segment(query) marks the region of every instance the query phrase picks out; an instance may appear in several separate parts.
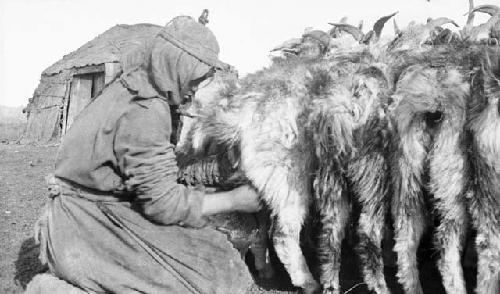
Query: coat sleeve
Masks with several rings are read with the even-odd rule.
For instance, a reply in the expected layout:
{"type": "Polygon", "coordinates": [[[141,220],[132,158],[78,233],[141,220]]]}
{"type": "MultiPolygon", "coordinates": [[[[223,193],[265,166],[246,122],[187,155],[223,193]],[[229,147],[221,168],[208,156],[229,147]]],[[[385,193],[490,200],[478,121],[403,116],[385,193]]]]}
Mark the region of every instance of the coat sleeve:
{"type": "Polygon", "coordinates": [[[204,193],[198,190],[191,189],[177,183],[178,169],[173,145],[169,141],[172,129],[169,105],[158,99],[149,99],[139,104],[135,104],[119,119],[114,144],[114,150],[120,171],[124,179],[127,190],[135,194],[137,202],[142,209],[143,214],[152,221],[162,224],[176,224],[184,226],[199,227],[205,225],[205,220],[202,216],[201,211],[204,193]]]}

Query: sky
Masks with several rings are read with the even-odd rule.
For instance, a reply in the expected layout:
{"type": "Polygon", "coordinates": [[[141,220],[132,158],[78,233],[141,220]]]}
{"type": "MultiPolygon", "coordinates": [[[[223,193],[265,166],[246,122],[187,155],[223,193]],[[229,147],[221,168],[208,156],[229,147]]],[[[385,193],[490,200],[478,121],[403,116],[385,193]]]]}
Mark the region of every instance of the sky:
{"type": "MultiPolygon", "coordinates": [[[[0,105],[14,106],[26,105],[38,84],[41,72],[70,52],[75,50],[109,28],[117,24],[152,23],[164,26],[169,20],[178,15],[189,15],[197,18],[205,7],[210,10],[208,27],[214,32],[221,48],[219,59],[236,67],[241,75],[255,71],[269,64],[269,50],[290,38],[300,37],[306,27],[326,30],[331,27],[327,22],[337,22],[344,16],[348,16],[348,23],[356,25],[363,19],[366,32],[379,17],[398,11],[396,17],[399,27],[405,27],[410,21],[425,22],[428,17],[438,17],[445,16],[453,19],[460,25],[464,25],[467,17],[462,15],[468,10],[468,0],[375,0],[330,0],[326,1],[314,0],[301,1],[289,0],[251,0],[245,1],[225,0],[14,0],[0,0],[0,105]]],[[[500,6],[500,0],[474,0],[475,4],[495,4],[500,6]]],[[[383,34],[393,34],[393,23],[388,23],[383,34]]],[[[476,17],[475,24],[485,20],[484,17],[476,17]]]]}

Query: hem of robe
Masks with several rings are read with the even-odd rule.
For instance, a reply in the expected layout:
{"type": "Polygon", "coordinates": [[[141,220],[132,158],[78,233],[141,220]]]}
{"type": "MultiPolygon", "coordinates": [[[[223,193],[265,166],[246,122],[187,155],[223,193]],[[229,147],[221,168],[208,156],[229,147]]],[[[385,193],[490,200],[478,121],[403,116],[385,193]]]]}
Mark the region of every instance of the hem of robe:
{"type": "Polygon", "coordinates": [[[47,207],[48,211],[47,224],[43,232],[46,252],[41,253],[46,254],[49,266],[56,276],[89,291],[100,292],[130,293],[134,292],[149,293],[245,293],[254,283],[246,265],[237,251],[227,239],[225,235],[211,228],[188,228],[172,225],[168,226],[155,224],[144,218],[140,213],[133,210],[129,202],[117,202],[99,203],[76,197],[62,195],[52,199],[47,207]]]}

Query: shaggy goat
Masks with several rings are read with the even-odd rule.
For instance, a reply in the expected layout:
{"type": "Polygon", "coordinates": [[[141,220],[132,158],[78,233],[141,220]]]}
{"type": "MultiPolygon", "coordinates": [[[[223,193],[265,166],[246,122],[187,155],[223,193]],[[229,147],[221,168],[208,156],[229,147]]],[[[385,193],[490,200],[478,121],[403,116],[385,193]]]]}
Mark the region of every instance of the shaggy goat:
{"type": "MultiPolygon", "coordinates": [[[[352,145],[352,132],[367,121],[368,117],[378,105],[373,100],[379,98],[378,81],[369,77],[370,67],[359,58],[354,62],[348,58],[337,57],[333,60],[307,60],[293,59],[273,66],[250,77],[235,97],[224,99],[228,104],[194,105],[190,111],[194,111],[196,121],[179,145],[179,149],[192,148],[203,151],[208,141],[235,151],[239,155],[239,168],[257,189],[275,217],[274,245],[278,256],[288,272],[294,285],[302,288],[309,294],[318,287],[309,270],[301,251],[299,241],[300,231],[313,198],[312,189],[313,179],[317,164],[329,159],[315,156],[327,155],[321,149],[332,151],[330,143],[335,144],[336,156],[350,156],[352,145]]],[[[336,188],[327,187],[316,194],[323,220],[323,237],[320,259],[325,262],[321,279],[326,291],[339,291],[338,270],[340,263],[340,241],[349,211],[348,203],[339,198],[336,188]]],[[[320,172],[321,180],[316,180],[317,190],[320,182],[334,178],[320,172]]]]}
{"type": "Polygon", "coordinates": [[[470,173],[467,150],[469,143],[465,131],[467,116],[467,107],[470,94],[469,75],[473,66],[474,51],[470,49],[447,46],[420,52],[409,52],[406,65],[394,66],[397,78],[396,88],[392,97],[396,105],[391,114],[394,126],[393,145],[391,164],[391,176],[393,195],[391,206],[395,230],[395,250],[398,256],[398,278],[407,293],[422,293],[417,265],[417,251],[422,235],[431,222],[436,216],[440,223],[435,232],[434,243],[440,254],[438,266],[447,293],[466,293],[461,263],[461,255],[468,227],[468,217],[465,197],[470,173]]]}
{"type": "MultiPolygon", "coordinates": [[[[306,104],[306,89],[301,89],[303,82],[287,83],[281,80],[283,89],[277,88],[274,96],[252,93],[232,99],[226,107],[215,106],[201,107],[196,114],[198,120],[192,127],[187,141],[180,141],[179,149],[193,148],[200,152],[204,152],[206,142],[210,141],[229,150],[236,150],[241,154],[239,167],[260,193],[277,218],[277,230],[274,234],[274,244],[277,253],[291,277],[293,284],[311,293],[319,286],[310,273],[299,246],[299,234],[311,200],[310,193],[310,180],[312,168],[307,168],[312,162],[313,155],[302,142],[308,142],[305,131],[297,126],[305,123],[298,123],[300,104],[306,104]],[[298,89],[291,90],[289,86],[295,86],[296,83],[298,89]],[[282,91],[291,91],[286,94],[282,91]],[[291,96],[288,100],[285,96],[291,96]]],[[[302,75],[296,80],[300,81],[306,76],[302,75]]]]}
{"type": "MultiPolygon", "coordinates": [[[[368,54],[357,60],[357,65],[336,63],[337,67],[344,68],[352,66],[352,71],[331,77],[339,87],[332,87],[330,95],[335,99],[343,98],[363,107],[363,117],[357,120],[347,116],[341,117],[336,113],[322,114],[313,113],[310,120],[314,136],[317,157],[320,161],[314,183],[314,189],[322,227],[319,236],[320,279],[326,293],[340,293],[339,280],[341,249],[346,227],[350,219],[352,202],[358,202],[361,207],[358,230],[359,242],[356,251],[360,257],[364,279],[369,288],[379,293],[389,293],[384,277],[381,245],[385,227],[385,217],[387,209],[387,162],[386,157],[388,129],[384,108],[387,104],[388,81],[380,64],[373,63],[372,56],[368,54]]],[[[325,105],[326,109],[316,108],[317,111],[329,110],[331,105],[325,105]]]]}
{"type": "MultiPolygon", "coordinates": [[[[183,184],[194,186],[203,186],[212,190],[229,190],[249,182],[237,167],[237,155],[218,146],[212,146],[203,152],[195,152],[190,148],[186,148],[185,143],[186,138],[194,119],[181,110],[180,112],[184,114],[181,118],[183,125],[179,134],[179,142],[176,147],[176,151],[179,168],[178,181],[183,184]]],[[[265,209],[255,214],[230,213],[220,214],[209,217],[210,225],[226,233],[229,239],[244,258],[249,249],[253,255],[255,267],[260,278],[270,278],[273,274],[273,270],[268,258],[267,252],[268,246],[269,214],[265,209]]],[[[209,83],[198,90],[195,99],[195,104],[209,104],[214,99],[219,99],[219,91],[225,90],[230,91],[227,87],[235,87],[237,82],[237,74],[233,71],[217,72],[215,76],[209,83]]]]}

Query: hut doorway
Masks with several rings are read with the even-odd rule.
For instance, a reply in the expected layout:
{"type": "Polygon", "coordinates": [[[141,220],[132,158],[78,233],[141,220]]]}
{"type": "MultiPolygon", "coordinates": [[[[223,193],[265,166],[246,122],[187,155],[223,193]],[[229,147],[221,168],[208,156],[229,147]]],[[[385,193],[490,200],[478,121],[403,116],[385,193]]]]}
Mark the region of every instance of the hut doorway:
{"type": "Polygon", "coordinates": [[[65,133],[70,127],[77,116],[92,100],[104,88],[105,82],[105,74],[104,70],[99,72],[95,72],[82,74],[77,74],[73,76],[70,86],[69,95],[66,102],[68,104],[64,107],[66,116],[63,119],[63,133],[65,133]]]}

